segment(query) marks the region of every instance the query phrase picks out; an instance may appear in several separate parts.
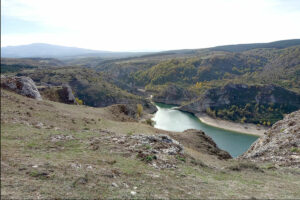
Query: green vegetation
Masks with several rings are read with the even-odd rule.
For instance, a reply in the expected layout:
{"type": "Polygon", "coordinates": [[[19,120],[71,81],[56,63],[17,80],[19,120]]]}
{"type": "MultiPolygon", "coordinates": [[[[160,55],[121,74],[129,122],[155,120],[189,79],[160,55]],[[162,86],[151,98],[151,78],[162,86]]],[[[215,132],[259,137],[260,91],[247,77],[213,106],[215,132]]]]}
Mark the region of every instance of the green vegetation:
{"type": "Polygon", "coordinates": [[[209,100],[215,103],[210,107],[206,109],[206,113],[210,116],[243,123],[252,123],[264,125],[269,126],[273,124],[277,121],[283,118],[283,115],[299,109],[300,107],[300,95],[297,94],[276,86],[262,86],[254,85],[250,86],[244,85],[230,85],[209,90],[203,98],[206,99],[211,99],[209,100]],[[226,101],[231,103],[229,105],[226,101]],[[219,99],[225,99],[221,101],[219,99]]]}
{"type": "MultiPolygon", "coordinates": [[[[283,118],[283,113],[287,112],[285,108],[282,108],[273,106],[274,110],[275,112],[269,112],[267,108],[266,108],[262,105],[258,106],[257,104],[249,104],[249,103],[244,106],[240,105],[234,105],[222,108],[212,109],[207,109],[206,111],[210,116],[224,119],[243,123],[252,123],[259,124],[267,126],[269,126],[273,124],[279,120],[283,118]]],[[[272,107],[272,105],[271,104],[269,108],[272,107]]]]}
{"type": "Polygon", "coordinates": [[[186,160],[183,156],[177,155],[176,158],[177,159],[183,162],[186,162],[186,160]]]}
{"type": "Polygon", "coordinates": [[[13,73],[21,71],[25,69],[32,69],[37,68],[36,66],[24,65],[10,65],[2,64],[1,62],[1,73],[13,73]]]}
{"type": "Polygon", "coordinates": [[[56,85],[61,85],[67,83],[71,86],[75,94],[79,101],[78,104],[83,103],[86,105],[97,107],[107,106],[112,104],[121,103],[126,100],[134,102],[143,100],[142,98],[127,92],[110,83],[106,79],[107,77],[104,78],[103,74],[99,72],[95,72],[94,70],[77,67],[65,67],[61,68],[41,69],[34,71],[24,71],[17,74],[31,77],[35,82],[39,84],[44,83],[56,85]]]}
{"type": "Polygon", "coordinates": [[[291,147],[291,152],[300,153],[300,148],[294,147],[292,149],[291,147]]]}
{"type": "Polygon", "coordinates": [[[147,119],[146,121],[146,125],[147,124],[151,126],[154,126],[155,125],[155,121],[154,121],[151,119],[147,119]]]}

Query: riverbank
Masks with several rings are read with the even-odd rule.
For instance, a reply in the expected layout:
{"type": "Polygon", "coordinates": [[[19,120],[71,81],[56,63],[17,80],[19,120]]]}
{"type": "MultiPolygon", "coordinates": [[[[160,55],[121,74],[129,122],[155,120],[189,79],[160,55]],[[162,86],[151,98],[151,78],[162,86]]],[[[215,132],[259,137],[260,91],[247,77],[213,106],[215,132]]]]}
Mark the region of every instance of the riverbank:
{"type": "Polygon", "coordinates": [[[196,115],[202,123],[219,128],[232,131],[248,134],[259,136],[259,137],[264,135],[264,132],[269,128],[261,126],[259,128],[257,125],[253,124],[246,123],[242,124],[243,123],[237,123],[224,120],[216,119],[212,118],[205,114],[200,114],[196,115]]]}

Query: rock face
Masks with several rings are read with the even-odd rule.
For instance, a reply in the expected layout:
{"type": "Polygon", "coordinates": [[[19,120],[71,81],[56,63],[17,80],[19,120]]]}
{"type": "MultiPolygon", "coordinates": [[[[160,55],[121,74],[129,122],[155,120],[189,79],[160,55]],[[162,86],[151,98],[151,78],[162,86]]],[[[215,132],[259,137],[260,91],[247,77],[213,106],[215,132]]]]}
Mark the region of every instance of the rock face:
{"type": "Polygon", "coordinates": [[[272,126],[266,133],[263,137],[258,140],[250,147],[248,151],[243,154],[239,159],[248,159],[256,161],[270,161],[285,166],[289,166],[300,167],[300,110],[287,115],[284,119],[279,121],[272,126]]]}
{"type": "Polygon", "coordinates": [[[288,105],[292,111],[300,108],[300,95],[275,85],[271,85],[257,86],[259,85],[250,86],[242,84],[228,84],[223,87],[214,88],[209,90],[202,96],[197,100],[191,103],[181,107],[180,110],[186,111],[194,113],[198,113],[205,112],[207,108],[216,109],[225,107],[231,105],[246,105],[247,103],[268,104],[273,104],[288,105]]]}
{"type": "Polygon", "coordinates": [[[159,94],[154,96],[153,99],[154,102],[170,104],[180,105],[182,101],[190,101],[193,97],[193,96],[190,92],[185,89],[175,85],[169,85],[168,87],[159,94]]]}
{"type": "Polygon", "coordinates": [[[22,76],[20,77],[12,76],[14,77],[8,77],[1,75],[1,87],[15,92],[24,96],[25,96],[36,99],[37,100],[42,100],[42,98],[35,84],[31,78],[22,76]]]}
{"type": "Polygon", "coordinates": [[[75,96],[74,98],[73,92],[71,88],[68,84],[64,84],[62,85],[56,86],[49,84],[43,83],[43,85],[39,86],[38,90],[39,90],[43,98],[48,100],[53,101],[69,104],[73,104],[76,103],[75,96]]]}
{"type": "Polygon", "coordinates": [[[73,92],[71,88],[68,84],[64,84],[62,87],[62,89],[58,91],[59,93],[59,95],[63,102],[67,103],[72,104],[76,102],[75,99],[74,94],[73,96],[73,92]]]}

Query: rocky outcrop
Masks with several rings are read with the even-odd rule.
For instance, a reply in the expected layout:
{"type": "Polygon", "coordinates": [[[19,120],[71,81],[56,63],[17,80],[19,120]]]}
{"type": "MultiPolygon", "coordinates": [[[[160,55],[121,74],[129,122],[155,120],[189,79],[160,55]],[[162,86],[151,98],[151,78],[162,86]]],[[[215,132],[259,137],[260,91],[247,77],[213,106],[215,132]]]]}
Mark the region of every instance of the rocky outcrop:
{"type": "Polygon", "coordinates": [[[265,135],[258,140],[250,147],[248,151],[243,154],[239,159],[247,159],[255,161],[268,161],[280,164],[278,165],[289,166],[300,167],[300,110],[287,115],[284,119],[277,122],[267,131],[265,135]]]}
{"type": "Polygon", "coordinates": [[[15,76],[9,77],[8,77],[1,75],[1,87],[15,92],[24,96],[25,96],[36,99],[37,100],[42,100],[42,98],[35,84],[31,78],[22,76],[20,77],[15,76]]]}
{"type": "Polygon", "coordinates": [[[63,102],[67,103],[72,104],[76,102],[75,99],[74,94],[73,96],[73,92],[71,88],[68,84],[64,84],[62,87],[62,89],[58,91],[59,93],[59,95],[63,102]]]}
{"type": "Polygon", "coordinates": [[[164,134],[150,135],[146,134],[126,135],[118,135],[113,132],[109,132],[108,136],[105,138],[94,138],[90,143],[90,148],[93,150],[97,150],[100,148],[99,144],[101,140],[105,140],[113,144],[117,144],[116,149],[120,151],[125,155],[129,157],[133,157],[145,162],[151,166],[158,169],[173,168],[177,168],[177,165],[181,163],[186,161],[187,156],[184,152],[184,147],[177,141],[169,136],[164,134]]]}
{"type": "Polygon", "coordinates": [[[75,97],[73,93],[72,88],[67,84],[56,86],[49,84],[42,83],[44,84],[40,86],[39,85],[38,89],[45,100],[46,99],[52,101],[64,103],[68,104],[72,104],[76,103],[75,97]]]}
{"type": "MultiPolygon", "coordinates": [[[[108,106],[105,109],[109,111],[112,115],[113,116],[112,119],[118,121],[136,121],[140,119],[137,114],[137,104],[116,104],[108,106]]],[[[145,106],[146,105],[141,104],[143,107],[142,116],[143,118],[143,114],[148,113],[153,113],[152,108],[152,106],[150,109],[145,106]]]]}
{"type": "Polygon", "coordinates": [[[293,92],[285,89],[281,87],[273,85],[254,85],[250,86],[242,84],[228,84],[223,87],[214,88],[209,90],[197,100],[181,107],[180,106],[180,110],[189,112],[194,113],[198,113],[205,112],[209,108],[213,109],[224,108],[231,105],[245,105],[248,103],[254,103],[262,105],[274,104],[283,105],[288,105],[291,111],[296,110],[300,108],[300,95],[293,92]]]}
{"type": "Polygon", "coordinates": [[[221,150],[213,140],[213,139],[204,133],[203,131],[194,129],[187,129],[189,130],[185,130],[183,133],[177,134],[173,133],[169,133],[170,136],[181,142],[184,146],[195,150],[203,153],[211,155],[216,156],[220,159],[228,159],[232,158],[230,154],[227,152],[223,150],[221,150]]]}
{"type": "Polygon", "coordinates": [[[159,94],[153,96],[153,101],[155,102],[169,104],[179,105],[184,101],[191,101],[191,99],[195,96],[192,94],[187,90],[181,87],[174,85],[170,85],[159,94]]]}

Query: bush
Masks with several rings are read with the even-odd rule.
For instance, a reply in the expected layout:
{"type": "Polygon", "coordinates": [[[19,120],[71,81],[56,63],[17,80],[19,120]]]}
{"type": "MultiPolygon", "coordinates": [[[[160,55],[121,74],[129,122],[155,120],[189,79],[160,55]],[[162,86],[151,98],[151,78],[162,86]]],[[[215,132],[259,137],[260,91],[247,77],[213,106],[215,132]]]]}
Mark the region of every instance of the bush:
{"type": "Polygon", "coordinates": [[[83,101],[76,97],[75,99],[78,105],[83,105],[83,101]]]}
{"type": "Polygon", "coordinates": [[[155,121],[154,121],[151,119],[147,119],[146,121],[146,125],[147,124],[151,126],[154,126],[155,125],[155,121]]]}
{"type": "Polygon", "coordinates": [[[143,108],[144,107],[140,104],[137,104],[137,116],[140,117],[142,116],[143,108]]]}

